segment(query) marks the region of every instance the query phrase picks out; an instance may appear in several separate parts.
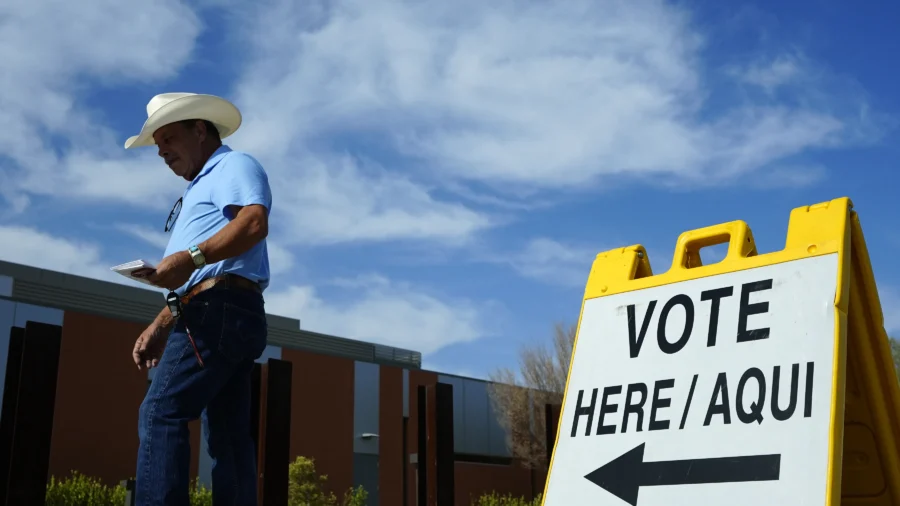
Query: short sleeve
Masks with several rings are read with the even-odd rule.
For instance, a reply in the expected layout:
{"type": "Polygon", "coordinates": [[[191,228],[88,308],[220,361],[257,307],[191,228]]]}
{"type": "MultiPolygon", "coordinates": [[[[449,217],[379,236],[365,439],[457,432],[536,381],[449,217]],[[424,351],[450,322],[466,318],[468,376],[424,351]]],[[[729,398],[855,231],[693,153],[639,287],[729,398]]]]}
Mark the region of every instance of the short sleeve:
{"type": "Polygon", "coordinates": [[[216,177],[211,194],[211,199],[214,205],[228,217],[232,218],[227,211],[228,206],[245,206],[257,204],[265,206],[268,212],[271,212],[272,202],[271,191],[267,175],[257,160],[245,153],[233,153],[224,160],[220,166],[215,168],[216,177]]]}

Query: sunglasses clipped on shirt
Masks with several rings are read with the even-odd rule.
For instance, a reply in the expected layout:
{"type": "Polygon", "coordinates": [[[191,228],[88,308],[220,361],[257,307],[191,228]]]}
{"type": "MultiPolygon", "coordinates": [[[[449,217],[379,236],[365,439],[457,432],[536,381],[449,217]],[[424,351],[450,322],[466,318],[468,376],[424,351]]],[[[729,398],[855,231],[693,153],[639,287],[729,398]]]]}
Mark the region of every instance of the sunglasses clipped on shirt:
{"type": "Polygon", "coordinates": [[[179,198],[174,205],[167,219],[164,231],[167,233],[172,230],[177,219],[180,213],[182,205],[182,198],[179,198]]]}

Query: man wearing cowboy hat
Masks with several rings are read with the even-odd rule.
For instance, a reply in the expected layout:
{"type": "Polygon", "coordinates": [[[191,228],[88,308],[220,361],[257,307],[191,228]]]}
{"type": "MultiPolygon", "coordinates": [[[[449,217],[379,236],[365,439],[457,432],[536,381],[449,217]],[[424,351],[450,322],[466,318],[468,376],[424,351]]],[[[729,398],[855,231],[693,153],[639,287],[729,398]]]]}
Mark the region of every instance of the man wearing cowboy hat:
{"type": "Polygon", "coordinates": [[[269,284],[269,266],[266,241],[272,198],[266,172],[252,156],[226,147],[220,140],[234,133],[241,124],[241,114],[233,104],[216,96],[187,93],[170,93],[154,96],[147,105],[148,118],[139,134],[126,140],[125,149],[156,145],[158,153],[174,174],[189,182],[171,214],[164,230],[171,234],[163,260],[146,277],[155,284],[172,291],[163,310],[135,342],[133,357],[138,369],[158,368],[139,411],[139,447],[136,478],[136,504],[141,505],[188,505],[190,453],[188,422],[201,417],[206,430],[209,454],[212,459],[212,488],[214,504],[256,505],[256,458],[250,432],[250,391],[252,366],[267,344],[267,323],[262,293],[269,284]]]}

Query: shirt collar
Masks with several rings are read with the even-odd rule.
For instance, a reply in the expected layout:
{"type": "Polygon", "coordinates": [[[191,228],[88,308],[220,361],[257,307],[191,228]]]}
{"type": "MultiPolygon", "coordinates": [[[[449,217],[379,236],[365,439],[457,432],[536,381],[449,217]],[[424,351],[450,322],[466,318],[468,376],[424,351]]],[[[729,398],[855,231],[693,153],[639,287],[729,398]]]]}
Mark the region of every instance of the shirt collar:
{"type": "Polygon", "coordinates": [[[228,153],[232,151],[230,147],[223,144],[212,154],[196,177],[192,180],[188,187],[189,188],[193,186],[199,179],[211,171],[228,153]]]}

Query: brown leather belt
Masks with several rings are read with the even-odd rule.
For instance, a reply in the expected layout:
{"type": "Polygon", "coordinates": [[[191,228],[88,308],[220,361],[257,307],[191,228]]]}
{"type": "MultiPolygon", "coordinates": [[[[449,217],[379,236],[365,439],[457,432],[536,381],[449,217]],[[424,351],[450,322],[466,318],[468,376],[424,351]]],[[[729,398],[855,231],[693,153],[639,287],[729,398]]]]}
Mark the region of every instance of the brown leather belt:
{"type": "Polygon", "coordinates": [[[237,275],[229,274],[228,274],[205,279],[192,287],[181,297],[181,303],[186,304],[195,296],[200,293],[216,286],[222,286],[227,288],[232,287],[240,288],[250,290],[256,293],[262,293],[261,289],[258,283],[237,275]]]}

